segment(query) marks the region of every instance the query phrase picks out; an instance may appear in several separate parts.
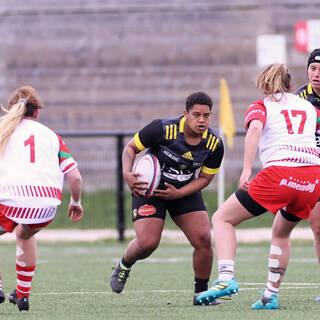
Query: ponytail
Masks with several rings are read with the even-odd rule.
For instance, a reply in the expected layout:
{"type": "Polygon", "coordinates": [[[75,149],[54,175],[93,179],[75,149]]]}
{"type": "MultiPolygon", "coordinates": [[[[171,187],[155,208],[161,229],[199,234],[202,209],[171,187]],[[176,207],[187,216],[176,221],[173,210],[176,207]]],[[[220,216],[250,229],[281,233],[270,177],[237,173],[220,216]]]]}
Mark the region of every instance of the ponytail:
{"type": "Polygon", "coordinates": [[[35,110],[43,108],[43,105],[39,96],[34,88],[30,86],[24,86],[17,89],[9,100],[8,104],[8,108],[0,107],[6,114],[0,118],[0,157],[4,154],[9,139],[17,127],[25,116],[33,117],[35,110]]]}
{"type": "Polygon", "coordinates": [[[1,108],[5,113],[6,111],[6,115],[0,117],[0,120],[2,120],[0,124],[0,157],[4,152],[9,139],[14,131],[20,123],[22,120],[25,114],[27,109],[26,106],[26,100],[24,99],[20,99],[17,103],[12,106],[9,110],[1,106],[1,108]]]}
{"type": "Polygon", "coordinates": [[[291,82],[291,77],[288,71],[286,66],[283,64],[271,64],[257,76],[256,81],[256,88],[261,89],[264,94],[273,96],[278,93],[290,92],[291,82]]]}

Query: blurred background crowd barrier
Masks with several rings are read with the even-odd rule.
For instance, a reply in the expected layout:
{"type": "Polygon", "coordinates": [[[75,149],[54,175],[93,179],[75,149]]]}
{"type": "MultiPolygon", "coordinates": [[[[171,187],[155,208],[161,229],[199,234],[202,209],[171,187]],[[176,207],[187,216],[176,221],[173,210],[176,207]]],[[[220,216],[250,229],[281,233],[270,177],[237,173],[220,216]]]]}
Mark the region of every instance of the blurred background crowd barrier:
{"type": "MultiPolygon", "coordinates": [[[[175,117],[182,114],[186,97],[194,91],[206,91],[214,100],[212,126],[219,129],[219,81],[223,77],[228,83],[237,133],[242,131],[245,112],[249,104],[261,97],[254,85],[255,76],[264,65],[274,62],[286,63],[293,77],[294,90],[307,82],[306,65],[310,50],[320,46],[319,21],[320,4],[318,0],[164,0],[160,2],[155,0],[29,0],[24,2],[17,0],[0,0],[0,102],[5,105],[12,91],[21,85],[30,84],[39,91],[46,108],[40,114],[40,121],[57,132],[135,132],[155,118],[175,117]]],[[[84,177],[85,196],[96,206],[87,205],[87,217],[80,227],[116,226],[116,220],[105,221],[105,216],[117,210],[117,200],[113,197],[108,198],[104,192],[115,192],[119,182],[118,165],[118,139],[110,136],[74,137],[66,135],[65,140],[71,152],[77,160],[84,177]],[[108,203],[107,207],[92,195],[103,192],[104,201],[108,203]],[[101,211],[101,220],[89,216],[101,211]]],[[[236,134],[233,149],[226,147],[225,170],[226,193],[233,191],[240,173],[242,158],[243,134],[236,134]]],[[[125,214],[130,218],[130,196],[125,201],[125,214]]],[[[218,178],[207,189],[214,193],[217,189],[218,178]]],[[[123,143],[128,142],[129,136],[123,136],[123,143]]],[[[65,225],[61,222],[57,219],[56,226],[65,225]]]]}

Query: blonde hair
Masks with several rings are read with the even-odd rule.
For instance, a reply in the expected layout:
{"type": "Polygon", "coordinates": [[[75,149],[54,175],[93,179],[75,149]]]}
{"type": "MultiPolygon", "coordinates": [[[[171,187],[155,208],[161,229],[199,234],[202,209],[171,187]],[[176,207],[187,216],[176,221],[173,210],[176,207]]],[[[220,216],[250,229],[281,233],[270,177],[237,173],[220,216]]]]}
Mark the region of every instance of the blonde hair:
{"type": "Polygon", "coordinates": [[[278,100],[273,96],[277,93],[290,92],[291,82],[291,76],[288,71],[287,67],[283,64],[271,64],[259,74],[256,79],[256,87],[261,90],[266,95],[271,95],[274,100],[278,100]]]}
{"type": "Polygon", "coordinates": [[[34,88],[30,86],[24,86],[17,89],[9,100],[8,103],[8,108],[6,108],[1,105],[1,109],[6,113],[4,116],[0,117],[1,121],[0,126],[0,155],[3,155],[4,152],[10,137],[22,120],[24,116],[33,116],[36,109],[40,109],[43,108],[43,105],[38,94],[34,88]]]}

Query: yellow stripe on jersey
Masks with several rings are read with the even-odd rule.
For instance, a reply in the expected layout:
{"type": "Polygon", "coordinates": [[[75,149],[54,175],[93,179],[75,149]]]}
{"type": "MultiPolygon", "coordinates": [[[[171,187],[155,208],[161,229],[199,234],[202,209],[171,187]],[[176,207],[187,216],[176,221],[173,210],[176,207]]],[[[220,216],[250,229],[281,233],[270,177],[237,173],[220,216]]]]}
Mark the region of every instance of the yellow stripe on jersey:
{"type": "Polygon", "coordinates": [[[206,145],[206,148],[209,148],[210,143],[213,135],[211,133],[210,135],[206,145]]]}
{"type": "Polygon", "coordinates": [[[166,132],[165,139],[168,139],[169,137],[169,125],[166,125],[166,132]]]}
{"type": "Polygon", "coordinates": [[[303,97],[306,101],[307,100],[307,96],[306,91],[305,89],[303,92],[303,97]]]}
{"type": "Polygon", "coordinates": [[[307,87],[308,94],[313,94],[312,87],[311,83],[309,83],[307,87]]]}
{"type": "Polygon", "coordinates": [[[211,149],[211,151],[214,151],[219,141],[218,137],[217,139],[216,137],[216,142],[215,143],[211,149]]]}
{"type": "Polygon", "coordinates": [[[211,149],[209,150],[214,151],[219,141],[219,139],[211,134],[210,135],[206,145],[206,148],[211,149]]]}
{"type": "Polygon", "coordinates": [[[179,127],[179,131],[180,133],[184,132],[184,126],[186,119],[187,118],[183,117],[180,122],[179,127]]]}
{"type": "Polygon", "coordinates": [[[203,133],[202,138],[205,139],[207,138],[208,133],[208,129],[205,129],[207,130],[203,133]]]}
{"type": "Polygon", "coordinates": [[[219,171],[219,168],[214,168],[214,169],[206,167],[207,166],[202,166],[201,168],[201,172],[203,172],[207,174],[212,174],[210,175],[215,174],[219,171]]]}
{"type": "Polygon", "coordinates": [[[215,142],[215,141],[218,139],[214,136],[211,142],[209,149],[213,151],[213,146],[215,142]]]}
{"type": "Polygon", "coordinates": [[[176,139],[177,135],[177,125],[173,124],[169,125],[166,125],[166,131],[165,138],[166,140],[171,139],[176,139]]]}
{"type": "Polygon", "coordinates": [[[141,143],[139,136],[139,132],[137,132],[134,137],[134,141],[137,148],[141,151],[147,148],[141,143]]]}

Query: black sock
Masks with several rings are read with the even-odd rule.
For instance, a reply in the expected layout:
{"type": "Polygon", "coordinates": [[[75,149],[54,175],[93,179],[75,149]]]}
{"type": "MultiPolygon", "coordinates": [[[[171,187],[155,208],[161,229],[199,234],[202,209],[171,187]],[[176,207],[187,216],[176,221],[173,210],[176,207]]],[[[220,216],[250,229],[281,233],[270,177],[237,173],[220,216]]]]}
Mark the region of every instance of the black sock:
{"type": "Polygon", "coordinates": [[[124,256],[123,256],[121,260],[121,264],[127,268],[131,268],[131,266],[135,263],[129,263],[125,261],[124,256]]]}
{"type": "Polygon", "coordinates": [[[194,292],[197,293],[208,290],[208,286],[209,278],[207,279],[200,279],[195,277],[194,281],[195,287],[194,292]]]}

